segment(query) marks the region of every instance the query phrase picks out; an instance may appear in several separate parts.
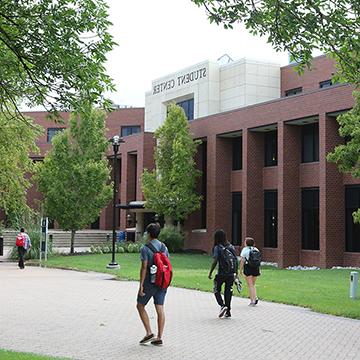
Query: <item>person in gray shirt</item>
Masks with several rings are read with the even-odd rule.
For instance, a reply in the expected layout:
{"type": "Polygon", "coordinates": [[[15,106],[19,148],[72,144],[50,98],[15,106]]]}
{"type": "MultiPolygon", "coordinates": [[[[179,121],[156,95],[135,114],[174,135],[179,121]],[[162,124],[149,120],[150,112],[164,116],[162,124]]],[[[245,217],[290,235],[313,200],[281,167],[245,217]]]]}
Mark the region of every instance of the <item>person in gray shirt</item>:
{"type": "Polygon", "coordinates": [[[159,252],[163,252],[169,257],[169,253],[167,247],[157,239],[160,232],[160,225],[152,223],[148,225],[146,229],[148,236],[148,240],[147,245],[142,246],[140,253],[141,264],[139,289],[137,299],[137,309],[141,320],[144,326],[146,333],[145,337],[140,342],[140,344],[145,344],[151,342],[152,345],[159,346],[163,344],[162,337],[165,323],[164,304],[167,290],[156,286],[151,280],[150,268],[154,265],[153,258],[154,253],[151,248],[159,252]],[[146,311],[145,307],[151,298],[153,298],[157,316],[158,331],[156,339],[152,332],[148,315],[146,311]]]}

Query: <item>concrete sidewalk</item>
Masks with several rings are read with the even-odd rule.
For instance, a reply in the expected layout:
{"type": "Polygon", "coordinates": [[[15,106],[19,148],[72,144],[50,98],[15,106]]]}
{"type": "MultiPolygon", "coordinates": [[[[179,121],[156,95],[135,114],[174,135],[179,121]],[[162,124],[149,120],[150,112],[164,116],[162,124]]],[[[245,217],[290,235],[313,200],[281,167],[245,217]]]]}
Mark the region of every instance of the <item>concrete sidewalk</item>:
{"type": "MultiPolygon", "coordinates": [[[[262,302],[255,308],[249,308],[247,299],[233,298],[232,319],[217,319],[218,307],[212,294],[175,288],[169,289],[165,310],[167,317],[163,347],[139,346],[138,341],[143,337],[144,332],[135,308],[135,302],[138,286],[137,282],[113,281],[110,275],[29,267],[20,271],[14,263],[0,263],[0,348],[79,359],[173,359],[190,360],[203,359],[250,358],[260,360],[271,359],[360,360],[360,321],[319,314],[298,307],[262,302]]],[[[153,306],[148,304],[154,332],[156,328],[153,306]]]]}

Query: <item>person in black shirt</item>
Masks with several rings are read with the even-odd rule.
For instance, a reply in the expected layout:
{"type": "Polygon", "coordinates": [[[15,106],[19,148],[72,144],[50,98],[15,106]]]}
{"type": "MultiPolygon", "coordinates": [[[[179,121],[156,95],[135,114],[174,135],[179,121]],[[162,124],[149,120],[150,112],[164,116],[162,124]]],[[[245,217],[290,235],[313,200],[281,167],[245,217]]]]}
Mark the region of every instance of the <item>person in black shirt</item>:
{"type": "Polygon", "coordinates": [[[209,272],[208,278],[212,280],[212,273],[217,265],[218,263],[218,271],[214,281],[214,295],[220,307],[219,317],[231,317],[231,303],[234,280],[238,272],[238,261],[236,255],[235,249],[227,240],[225,231],[221,229],[215,232],[214,236],[213,259],[214,259],[209,272]],[[224,299],[221,294],[222,284],[225,284],[224,299]]]}

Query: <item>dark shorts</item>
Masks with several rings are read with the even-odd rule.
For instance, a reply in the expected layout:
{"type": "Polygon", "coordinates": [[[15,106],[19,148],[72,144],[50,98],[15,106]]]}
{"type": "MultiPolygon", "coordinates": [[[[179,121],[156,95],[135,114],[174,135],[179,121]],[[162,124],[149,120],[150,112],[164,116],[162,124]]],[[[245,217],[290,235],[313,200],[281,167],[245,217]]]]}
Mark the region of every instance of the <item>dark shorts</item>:
{"type": "Polygon", "coordinates": [[[145,295],[143,296],[138,295],[137,299],[137,303],[144,305],[146,305],[153,296],[154,299],[154,304],[157,305],[164,305],[165,298],[167,290],[167,289],[160,288],[152,284],[145,281],[144,284],[144,291],[145,295]]]}
{"type": "Polygon", "coordinates": [[[260,274],[259,267],[251,267],[247,264],[244,264],[244,272],[245,276],[260,276],[260,274]]]}

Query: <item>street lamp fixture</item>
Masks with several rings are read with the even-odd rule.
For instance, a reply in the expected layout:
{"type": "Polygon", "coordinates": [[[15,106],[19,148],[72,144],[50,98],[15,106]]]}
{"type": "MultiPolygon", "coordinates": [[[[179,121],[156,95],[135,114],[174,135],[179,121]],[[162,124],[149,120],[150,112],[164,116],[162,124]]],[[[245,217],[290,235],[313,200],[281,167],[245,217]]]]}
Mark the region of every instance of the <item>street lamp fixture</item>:
{"type": "Polygon", "coordinates": [[[114,156],[113,159],[114,183],[113,181],[113,219],[112,250],[112,258],[111,262],[107,266],[107,268],[112,269],[117,269],[120,267],[117,263],[115,259],[115,254],[116,232],[116,228],[117,208],[118,194],[119,180],[118,175],[117,158],[118,150],[119,152],[120,143],[123,143],[124,141],[119,135],[115,135],[108,141],[112,143],[114,156]]]}

